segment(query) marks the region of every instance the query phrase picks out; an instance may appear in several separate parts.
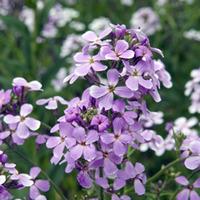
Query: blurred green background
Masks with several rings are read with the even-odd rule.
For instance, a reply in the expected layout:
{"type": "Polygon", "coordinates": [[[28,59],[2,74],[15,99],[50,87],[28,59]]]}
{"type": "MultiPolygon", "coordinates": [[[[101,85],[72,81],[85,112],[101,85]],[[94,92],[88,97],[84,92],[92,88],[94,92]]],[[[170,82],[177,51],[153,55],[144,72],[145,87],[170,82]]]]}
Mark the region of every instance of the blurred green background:
{"type": "MultiPolygon", "coordinates": [[[[200,40],[193,38],[186,38],[185,33],[192,29],[200,31],[200,0],[183,0],[136,0],[132,1],[114,0],[48,0],[44,1],[30,0],[10,0],[7,10],[3,11],[3,0],[0,0],[0,12],[1,16],[0,31],[0,88],[9,88],[13,78],[18,76],[25,77],[28,81],[36,79],[43,84],[44,92],[30,95],[30,100],[34,105],[36,99],[58,95],[62,96],[68,100],[75,96],[80,96],[83,89],[87,87],[87,82],[82,80],[77,82],[72,86],[62,86],[62,79],[69,73],[73,66],[72,59],[73,53],[80,49],[82,42],[80,38],[82,33],[89,29],[95,27],[94,19],[103,18],[103,21],[109,20],[112,24],[124,24],[130,27],[132,16],[139,9],[145,7],[150,7],[155,13],[159,20],[160,28],[154,34],[150,35],[151,46],[159,48],[162,50],[165,56],[162,60],[166,66],[172,77],[173,87],[169,89],[162,88],[160,92],[163,100],[158,104],[150,100],[149,105],[150,110],[164,112],[165,121],[172,121],[181,116],[188,116],[188,110],[189,100],[184,95],[184,85],[190,78],[190,71],[195,68],[199,67],[200,49],[200,40]],[[51,20],[49,16],[56,4],[58,4],[64,8],[71,8],[75,10],[74,14],[71,9],[65,13],[71,13],[71,17],[66,14],[66,21],[51,27],[51,20]],[[54,27],[56,34],[50,33],[54,27]],[[49,33],[52,37],[47,37],[49,33]],[[59,84],[60,88],[56,88],[59,84]],[[65,40],[65,46],[63,46],[65,40]]],[[[43,168],[63,191],[70,200],[76,199],[75,195],[80,196],[79,199],[83,198],[87,193],[79,187],[75,180],[75,176],[64,174],[64,166],[52,166],[49,162],[52,153],[43,146],[39,150],[34,147],[34,141],[29,139],[23,147],[17,147],[17,149],[36,163],[43,168]]],[[[167,153],[163,156],[155,159],[154,153],[149,153],[135,156],[134,160],[138,157],[147,167],[148,174],[154,173],[161,165],[173,159],[173,155],[167,153]]],[[[56,119],[51,112],[37,107],[34,114],[40,119],[53,126],[56,119]]],[[[18,161],[19,168],[24,171],[28,170],[30,166],[14,154],[10,153],[11,158],[18,161]]],[[[48,199],[59,199],[52,187],[48,195],[48,199]]],[[[164,136],[167,134],[164,130],[164,126],[158,127],[159,133],[164,136]]],[[[97,29],[103,22],[96,22],[97,29]]],[[[48,131],[44,129],[40,129],[44,134],[48,131]]],[[[17,194],[22,197],[22,191],[17,194]]],[[[61,108],[59,116],[63,113],[61,108]]]]}

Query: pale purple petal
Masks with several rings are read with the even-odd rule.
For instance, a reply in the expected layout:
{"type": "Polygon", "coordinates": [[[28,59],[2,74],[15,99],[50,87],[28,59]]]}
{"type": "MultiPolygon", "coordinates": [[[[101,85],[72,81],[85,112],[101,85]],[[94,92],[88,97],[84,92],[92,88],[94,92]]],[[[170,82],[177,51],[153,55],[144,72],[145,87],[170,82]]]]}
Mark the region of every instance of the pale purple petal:
{"type": "Polygon", "coordinates": [[[112,108],[113,102],[113,97],[114,99],[113,94],[114,93],[109,93],[105,95],[106,96],[101,97],[99,104],[100,108],[103,108],[104,106],[105,110],[108,110],[112,108]]]}
{"type": "Polygon", "coordinates": [[[36,104],[39,105],[43,105],[48,103],[51,98],[47,98],[49,99],[40,99],[36,101],[36,104]]]}
{"type": "Polygon", "coordinates": [[[116,53],[112,51],[112,52],[109,53],[105,55],[105,58],[109,60],[119,60],[119,57],[117,57],[116,53]]]}
{"type": "Polygon", "coordinates": [[[34,131],[38,130],[41,124],[41,122],[40,121],[33,118],[27,117],[24,121],[24,122],[29,129],[33,131],[34,131]]]}
{"type": "Polygon", "coordinates": [[[94,130],[90,130],[88,133],[87,137],[86,138],[86,144],[91,144],[95,142],[99,139],[98,132],[94,130]]]}
{"type": "Polygon", "coordinates": [[[86,160],[90,162],[90,161],[94,160],[94,159],[96,156],[96,150],[94,146],[92,145],[88,146],[85,146],[83,149],[83,155],[85,159],[86,160]]]}
{"type": "Polygon", "coordinates": [[[123,98],[131,98],[133,95],[132,91],[128,88],[124,86],[119,86],[121,87],[116,87],[114,93],[119,96],[123,98]]]}
{"type": "Polygon", "coordinates": [[[107,28],[101,32],[100,31],[99,38],[101,39],[105,37],[111,33],[112,32],[112,28],[109,27],[107,28]]]}
{"type": "Polygon", "coordinates": [[[134,187],[135,191],[138,195],[142,195],[145,194],[145,187],[144,186],[139,179],[135,179],[134,182],[134,187]]]}
{"type": "Polygon", "coordinates": [[[185,176],[178,176],[180,177],[176,177],[175,181],[180,184],[184,186],[186,186],[190,183],[189,182],[185,176]]]}
{"type": "Polygon", "coordinates": [[[53,99],[48,102],[48,103],[45,107],[46,109],[53,110],[57,109],[58,105],[57,106],[57,101],[54,99],[53,99]]]}
{"type": "Polygon", "coordinates": [[[26,117],[27,116],[32,112],[33,108],[34,107],[30,104],[23,104],[21,107],[20,112],[20,116],[26,117]]]}
{"type": "Polygon", "coordinates": [[[29,191],[29,195],[31,198],[32,199],[36,199],[40,194],[40,193],[38,189],[34,184],[33,186],[31,186],[29,191]]]}
{"type": "Polygon", "coordinates": [[[194,188],[200,188],[200,178],[198,178],[193,184],[194,188]]]}
{"type": "Polygon", "coordinates": [[[41,170],[39,167],[32,167],[30,171],[30,176],[34,179],[40,174],[41,170]]]}
{"type": "Polygon", "coordinates": [[[124,40],[118,40],[116,43],[115,52],[120,55],[127,50],[129,46],[127,42],[124,40]]]}
{"type": "Polygon", "coordinates": [[[122,179],[119,178],[115,179],[115,180],[113,184],[113,186],[114,190],[118,190],[122,188],[126,185],[126,181],[122,179]]]}
{"type": "Polygon", "coordinates": [[[115,175],[118,170],[115,164],[107,158],[105,158],[104,163],[104,171],[107,176],[111,176],[115,175]]]}
{"type": "Polygon", "coordinates": [[[130,90],[137,91],[139,87],[138,78],[139,77],[135,77],[131,76],[126,80],[126,85],[130,90]]]}
{"type": "Polygon", "coordinates": [[[197,192],[193,190],[193,191],[190,192],[190,200],[200,200],[200,197],[197,192]]]}
{"type": "Polygon", "coordinates": [[[78,76],[83,76],[87,75],[91,67],[91,65],[87,63],[88,64],[81,64],[81,66],[77,66],[74,71],[74,73],[78,76]]]}
{"type": "Polygon", "coordinates": [[[4,118],[4,122],[7,124],[14,124],[19,122],[20,121],[20,117],[18,116],[14,116],[10,114],[6,115],[4,118]]]}
{"type": "Polygon", "coordinates": [[[70,156],[75,160],[77,160],[82,156],[83,152],[83,146],[82,146],[78,144],[78,145],[75,146],[71,148],[70,152],[70,156]]]}
{"type": "Polygon", "coordinates": [[[108,92],[108,88],[105,86],[97,87],[99,86],[91,86],[90,89],[90,95],[95,98],[99,98],[107,94],[108,92]]]}
{"type": "Polygon", "coordinates": [[[88,173],[82,171],[78,173],[80,174],[77,175],[77,179],[80,185],[85,188],[89,188],[92,187],[92,180],[89,176],[88,173]]]}
{"type": "Polygon", "coordinates": [[[29,87],[31,91],[37,91],[41,90],[42,86],[42,84],[40,82],[36,81],[32,81],[28,83],[28,87],[29,87]]]}
{"type": "Polygon", "coordinates": [[[47,148],[53,148],[58,145],[61,141],[61,138],[57,136],[55,136],[48,138],[48,139],[46,144],[47,148]]]}
{"type": "Polygon", "coordinates": [[[93,42],[98,39],[97,35],[95,35],[97,34],[92,31],[88,31],[82,35],[83,39],[90,42],[93,42]]]}
{"type": "Polygon", "coordinates": [[[105,189],[109,188],[108,180],[106,178],[102,178],[100,177],[95,180],[96,184],[101,186],[101,187],[105,189]]]}
{"type": "Polygon", "coordinates": [[[28,128],[24,122],[20,122],[17,128],[16,133],[18,136],[19,137],[22,139],[25,139],[29,137],[30,136],[30,132],[28,128]]]}
{"type": "Polygon", "coordinates": [[[114,151],[115,154],[120,156],[124,155],[124,154],[126,151],[126,149],[123,143],[118,140],[117,139],[114,143],[113,147],[114,151]]]}
{"type": "Polygon", "coordinates": [[[108,67],[104,65],[99,62],[95,62],[92,64],[91,65],[94,70],[95,71],[99,72],[100,71],[105,71],[107,68],[108,67]]]}
{"type": "Polygon", "coordinates": [[[200,165],[200,156],[190,156],[192,157],[188,157],[185,161],[184,163],[186,167],[187,168],[191,170],[193,170],[199,167],[200,165]]]}
{"type": "Polygon", "coordinates": [[[85,129],[81,127],[78,127],[74,129],[72,134],[75,139],[80,142],[85,141],[86,134],[85,133],[85,129]]]}
{"type": "Polygon", "coordinates": [[[139,79],[139,84],[145,88],[150,89],[153,87],[153,84],[151,80],[146,80],[141,77],[139,79]]]}
{"type": "Polygon", "coordinates": [[[40,180],[42,179],[38,180],[35,182],[35,184],[37,187],[37,189],[38,187],[41,191],[46,192],[49,190],[50,186],[49,181],[45,180],[40,180]]]}
{"type": "Polygon", "coordinates": [[[130,59],[134,57],[135,54],[134,51],[130,50],[128,50],[126,51],[120,55],[120,58],[126,59],[130,59]]]}
{"type": "Polygon", "coordinates": [[[101,137],[102,142],[106,144],[108,144],[113,143],[115,139],[113,134],[111,134],[105,133],[107,134],[103,134],[101,137]]]}
{"type": "Polygon", "coordinates": [[[88,55],[83,54],[82,52],[79,52],[75,54],[74,57],[73,57],[76,62],[83,63],[89,63],[90,56],[88,55]]]}
{"type": "Polygon", "coordinates": [[[189,191],[189,189],[186,189],[182,190],[182,191],[178,193],[177,198],[177,200],[189,200],[190,189],[189,191]]]}
{"type": "Polygon", "coordinates": [[[109,85],[114,86],[116,86],[118,82],[119,78],[119,72],[115,69],[111,69],[107,72],[107,76],[109,85]]]}

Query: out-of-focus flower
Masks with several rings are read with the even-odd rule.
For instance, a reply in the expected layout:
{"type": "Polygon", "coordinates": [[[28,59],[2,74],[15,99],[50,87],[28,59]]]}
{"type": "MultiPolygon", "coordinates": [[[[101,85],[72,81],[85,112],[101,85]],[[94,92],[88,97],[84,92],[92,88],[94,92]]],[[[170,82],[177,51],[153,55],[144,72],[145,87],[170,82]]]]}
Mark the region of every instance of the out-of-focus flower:
{"type": "Polygon", "coordinates": [[[89,29],[90,29],[98,33],[109,27],[110,22],[111,23],[109,19],[104,17],[100,17],[95,19],[89,24],[89,29]]]}
{"type": "Polygon", "coordinates": [[[73,34],[69,34],[71,35],[68,35],[66,39],[64,41],[62,45],[60,55],[61,57],[65,57],[71,54],[80,49],[80,48],[84,43],[84,42],[83,38],[79,35],[73,34]]]}
{"type": "Polygon", "coordinates": [[[191,80],[188,81],[185,86],[185,94],[186,96],[190,96],[191,104],[189,107],[189,112],[192,113],[200,113],[200,69],[195,69],[191,71],[191,80]]]}
{"type": "Polygon", "coordinates": [[[132,6],[134,1],[135,0],[121,0],[121,4],[127,6],[132,6]]]}
{"type": "Polygon", "coordinates": [[[11,114],[6,115],[4,118],[5,123],[9,124],[17,124],[16,134],[17,134],[19,138],[24,139],[28,138],[31,134],[31,131],[35,131],[38,129],[39,129],[41,122],[33,118],[29,117],[29,116],[33,109],[33,106],[30,104],[23,104],[21,107],[20,111],[20,115],[15,116],[11,114]]]}
{"type": "Polygon", "coordinates": [[[161,25],[160,24],[158,15],[151,9],[153,8],[147,7],[143,7],[136,11],[132,16],[130,23],[132,27],[138,29],[136,28],[141,28],[147,35],[151,35],[155,33],[157,31],[161,29],[161,25]]]}
{"type": "Polygon", "coordinates": [[[53,85],[54,90],[58,92],[62,90],[64,86],[64,85],[63,81],[67,74],[67,72],[66,68],[62,67],[63,68],[60,68],[55,77],[51,82],[52,87],[53,85]]]}
{"type": "Polygon", "coordinates": [[[180,191],[177,195],[177,200],[199,200],[200,198],[199,194],[195,191],[198,191],[200,187],[200,178],[199,178],[194,182],[192,183],[194,184],[190,184],[189,180],[184,176],[178,176],[180,177],[176,177],[176,179],[175,179],[177,183],[184,187],[184,189],[180,191]]]}
{"type": "Polygon", "coordinates": [[[174,127],[173,128],[175,133],[177,134],[181,133],[185,135],[185,136],[189,135],[193,135],[198,134],[197,130],[193,129],[194,126],[198,124],[198,119],[194,117],[190,118],[191,119],[187,119],[184,117],[180,117],[176,119],[174,123],[174,127]]]}
{"type": "Polygon", "coordinates": [[[185,38],[197,41],[200,41],[200,31],[194,29],[190,29],[190,30],[184,32],[183,34],[185,38]]]}
{"type": "Polygon", "coordinates": [[[36,101],[36,104],[39,105],[46,105],[45,108],[49,110],[56,110],[58,107],[58,103],[62,104],[63,105],[67,105],[68,102],[61,97],[59,96],[55,96],[50,98],[44,99],[40,99],[36,101]]]}
{"type": "Polygon", "coordinates": [[[85,24],[81,22],[77,21],[72,21],[69,25],[70,27],[76,31],[83,31],[85,28],[85,24]]]}
{"type": "Polygon", "coordinates": [[[112,198],[111,200],[130,200],[132,199],[128,196],[127,195],[123,195],[119,197],[115,194],[114,195],[113,193],[112,198]]]}
{"type": "Polygon", "coordinates": [[[23,21],[28,28],[30,32],[33,32],[35,24],[35,15],[34,10],[25,6],[20,13],[19,17],[21,21],[23,21]]]}

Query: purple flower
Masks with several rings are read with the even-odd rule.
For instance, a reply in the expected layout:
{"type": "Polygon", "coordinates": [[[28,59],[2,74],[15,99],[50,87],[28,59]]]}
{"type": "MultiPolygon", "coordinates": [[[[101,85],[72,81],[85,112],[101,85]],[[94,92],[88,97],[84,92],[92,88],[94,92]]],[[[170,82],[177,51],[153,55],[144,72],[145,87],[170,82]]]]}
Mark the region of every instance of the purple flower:
{"type": "Polygon", "coordinates": [[[101,45],[106,45],[107,43],[106,41],[102,41],[103,37],[104,38],[111,33],[112,29],[109,27],[103,31],[99,33],[99,35],[98,37],[96,33],[92,31],[88,31],[82,35],[83,39],[85,39],[87,41],[92,43],[92,45],[96,44],[101,45]]]}
{"type": "Polygon", "coordinates": [[[149,61],[151,58],[153,54],[152,53],[148,47],[144,46],[143,47],[142,45],[138,47],[135,51],[135,56],[137,57],[141,57],[143,61],[149,61]]]}
{"type": "Polygon", "coordinates": [[[39,105],[43,105],[48,104],[44,107],[47,109],[52,110],[56,110],[58,107],[58,103],[63,104],[61,105],[66,105],[69,103],[61,97],[59,96],[55,96],[47,99],[41,99],[36,101],[36,104],[39,105]]]}
{"type": "Polygon", "coordinates": [[[59,127],[60,135],[58,136],[53,136],[49,137],[46,144],[47,148],[53,148],[53,156],[51,160],[52,163],[56,164],[60,161],[64,154],[63,152],[64,152],[65,147],[70,148],[76,144],[76,140],[72,137],[72,133],[74,128],[73,127],[70,123],[65,122],[61,122],[59,123],[59,127]]]}
{"type": "Polygon", "coordinates": [[[190,155],[186,158],[184,163],[186,168],[191,169],[189,170],[194,170],[200,167],[200,142],[199,140],[195,140],[191,142],[188,147],[189,149],[190,155]]]}
{"type": "Polygon", "coordinates": [[[124,121],[119,118],[116,118],[113,122],[113,134],[107,133],[103,134],[101,137],[102,142],[106,144],[113,144],[113,150],[115,154],[119,156],[123,156],[127,150],[127,144],[131,141],[131,137],[128,133],[123,131],[124,125],[124,121]]]}
{"type": "Polygon", "coordinates": [[[133,52],[135,51],[129,50],[128,51],[129,45],[125,40],[118,40],[116,43],[116,45],[114,49],[114,51],[110,49],[108,49],[107,54],[105,56],[106,59],[111,60],[115,60],[117,61],[121,59],[129,59],[133,58],[135,53],[133,52]]]}
{"type": "Polygon", "coordinates": [[[3,106],[9,103],[11,99],[11,90],[5,90],[7,91],[1,90],[0,91],[0,110],[2,107],[3,106]]]}
{"type": "Polygon", "coordinates": [[[24,78],[18,77],[17,77],[13,79],[13,86],[16,87],[23,87],[29,91],[41,91],[42,86],[40,82],[36,81],[27,82],[24,78]]]}
{"type": "Polygon", "coordinates": [[[113,105],[114,95],[115,94],[119,96],[124,98],[128,98],[132,97],[132,93],[131,90],[124,86],[117,86],[119,79],[119,74],[117,70],[116,69],[112,69],[107,72],[108,84],[108,86],[91,86],[90,89],[90,95],[95,98],[98,99],[99,99],[99,105],[102,109],[103,107],[107,110],[111,109],[113,105]]]}
{"type": "Polygon", "coordinates": [[[77,160],[83,155],[84,159],[88,161],[92,161],[96,156],[96,149],[93,143],[97,141],[99,137],[97,132],[94,130],[90,130],[86,135],[86,133],[85,129],[81,127],[78,127],[74,129],[72,134],[73,136],[76,140],[77,144],[73,147],[70,150],[70,155],[72,159],[77,160]]]}
{"type": "Polygon", "coordinates": [[[151,89],[153,86],[153,84],[150,78],[146,78],[144,77],[145,73],[148,68],[146,63],[142,62],[138,62],[135,66],[129,65],[127,62],[125,66],[126,66],[127,72],[129,76],[125,83],[126,83],[126,86],[133,91],[137,91],[139,88],[139,86],[141,86],[147,89],[151,89]]]}
{"type": "Polygon", "coordinates": [[[177,200],[199,200],[200,198],[200,197],[196,191],[194,190],[200,188],[200,178],[199,178],[192,184],[190,184],[188,179],[184,176],[180,176],[175,179],[177,183],[185,187],[182,191],[179,192],[177,196],[177,200]]]}
{"type": "Polygon", "coordinates": [[[91,125],[96,125],[98,127],[98,131],[102,132],[108,128],[109,124],[109,120],[105,115],[99,114],[97,115],[96,115],[92,118],[91,125]]]}
{"type": "Polygon", "coordinates": [[[78,76],[85,76],[91,71],[89,70],[100,71],[105,71],[107,68],[107,66],[103,65],[100,61],[102,60],[101,56],[97,55],[93,56],[88,55],[90,54],[85,54],[81,52],[77,53],[76,53],[74,57],[74,60],[77,62],[75,71],[73,72],[78,76]]]}
{"type": "Polygon", "coordinates": [[[32,167],[30,171],[30,175],[33,181],[33,183],[30,188],[29,194],[30,198],[34,200],[35,199],[40,196],[44,196],[40,194],[40,191],[45,192],[47,192],[49,190],[50,186],[49,182],[47,180],[39,179],[36,180],[36,179],[40,173],[41,171],[42,170],[38,167],[32,167]]]}
{"type": "Polygon", "coordinates": [[[35,131],[38,129],[39,129],[41,122],[33,118],[29,117],[29,115],[32,111],[33,110],[33,106],[30,104],[23,104],[21,107],[20,111],[20,115],[15,116],[10,114],[6,115],[4,118],[5,123],[10,124],[18,124],[17,126],[16,133],[19,138],[24,139],[28,138],[31,134],[31,131],[35,131]]]}
{"type": "Polygon", "coordinates": [[[82,187],[87,188],[87,189],[92,187],[92,180],[89,175],[86,171],[80,171],[77,176],[77,179],[79,183],[82,187]]]}

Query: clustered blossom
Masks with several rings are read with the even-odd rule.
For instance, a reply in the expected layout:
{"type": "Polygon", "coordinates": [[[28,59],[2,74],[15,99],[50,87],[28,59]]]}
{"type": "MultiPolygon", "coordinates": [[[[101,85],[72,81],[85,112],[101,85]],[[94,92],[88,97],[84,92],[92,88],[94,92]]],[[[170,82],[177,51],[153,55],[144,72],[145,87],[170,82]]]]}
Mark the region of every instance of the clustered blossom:
{"type": "Polygon", "coordinates": [[[46,192],[49,190],[50,186],[48,181],[46,180],[40,179],[36,179],[39,174],[42,170],[38,167],[32,167],[30,170],[30,174],[21,173],[20,174],[16,168],[16,164],[7,162],[8,158],[6,154],[4,152],[0,151],[0,165],[1,169],[0,182],[0,199],[2,199],[9,200],[13,198],[11,194],[10,195],[10,190],[17,189],[29,188],[29,196],[31,200],[38,200],[43,199],[45,200],[46,198],[45,196],[40,193],[42,192],[46,192]]]}
{"type": "Polygon", "coordinates": [[[189,112],[192,113],[200,113],[200,69],[195,69],[191,71],[191,80],[188,81],[185,86],[185,95],[190,97],[191,103],[191,105],[189,107],[189,112]]]}
{"type": "Polygon", "coordinates": [[[82,36],[86,43],[81,52],[76,53],[74,57],[75,66],[73,72],[65,78],[65,82],[73,83],[79,78],[86,78],[92,85],[84,91],[81,98],[76,97],[69,101],[63,116],[59,118],[57,123],[51,130],[52,135],[47,138],[46,147],[53,150],[53,155],[51,159],[51,163],[58,164],[66,164],[65,172],[70,173],[74,170],[78,171],[77,179],[81,186],[85,188],[91,188],[94,183],[103,188],[106,192],[111,194],[112,199],[131,199],[126,195],[119,197],[115,194],[129,183],[133,184],[133,189],[137,195],[144,195],[146,182],[145,167],[139,162],[132,164],[129,160],[129,150],[140,150],[141,145],[148,143],[152,150],[157,151],[164,142],[163,138],[149,128],[154,124],[158,124],[162,123],[162,115],[156,118],[157,114],[149,111],[144,96],[149,95],[157,102],[161,100],[158,90],[162,84],[167,87],[171,87],[171,78],[164,66],[153,59],[153,53],[156,52],[162,55],[160,50],[151,47],[148,38],[140,30],[128,29],[123,25],[111,25],[97,34],[92,31],[85,32],[82,36]],[[102,77],[107,77],[106,81],[103,81],[102,77]]]}

